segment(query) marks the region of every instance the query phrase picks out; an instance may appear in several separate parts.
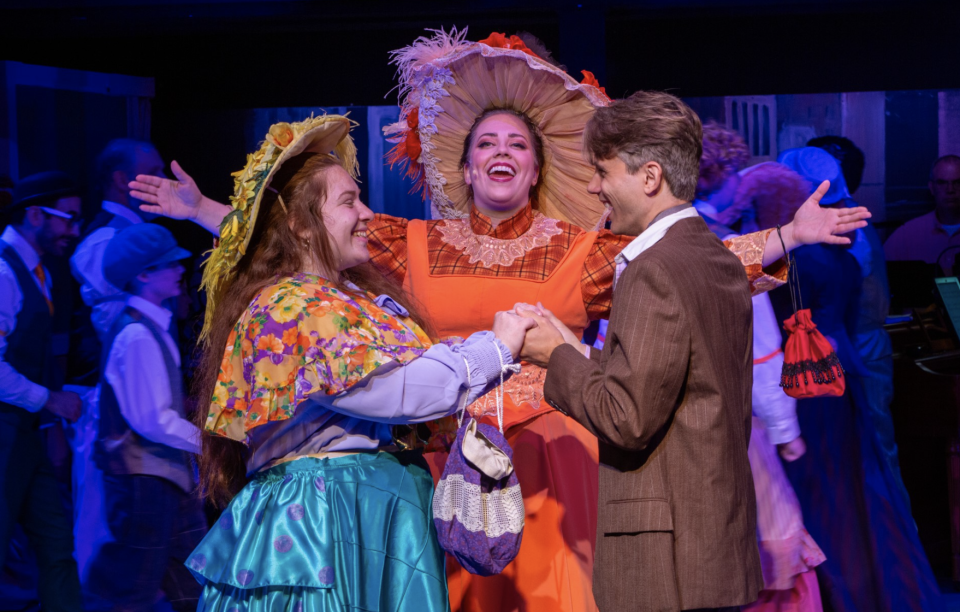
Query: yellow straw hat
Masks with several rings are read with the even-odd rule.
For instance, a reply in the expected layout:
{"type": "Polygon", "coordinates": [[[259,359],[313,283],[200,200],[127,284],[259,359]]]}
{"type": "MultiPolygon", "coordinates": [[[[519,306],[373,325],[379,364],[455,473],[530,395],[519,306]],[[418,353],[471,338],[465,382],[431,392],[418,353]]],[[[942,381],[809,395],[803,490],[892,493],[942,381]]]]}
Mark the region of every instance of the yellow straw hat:
{"type": "Polygon", "coordinates": [[[480,42],[465,41],[467,30],[435,31],[432,38],[421,37],[408,47],[393,52],[393,61],[398,67],[401,107],[400,121],[383,129],[389,140],[396,143],[388,160],[408,164],[407,173],[430,200],[434,217],[457,218],[470,214],[470,196],[459,165],[463,144],[476,118],[486,110],[503,107],[524,113],[538,128],[543,139],[545,163],[540,173],[538,208],[543,214],[589,229],[594,228],[605,209],[596,196],[587,193],[586,188],[594,169],[584,161],[581,152],[583,129],[597,107],[609,105],[610,100],[591,73],[584,71],[585,79],[580,83],[558,67],[536,55],[519,37],[495,33],[480,42]]]}
{"type": "Polygon", "coordinates": [[[341,115],[324,115],[292,123],[279,123],[272,125],[259,150],[247,156],[247,163],[243,169],[232,174],[235,178],[234,194],[230,199],[233,209],[221,222],[219,241],[205,265],[201,287],[207,291],[207,305],[201,338],[206,338],[215,308],[237,264],[246,252],[252,237],[263,195],[277,171],[285,161],[303,152],[334,154],[342,166],[355,180],[359,176],[356,148],[349,133],[356,123],[341,115]]]}

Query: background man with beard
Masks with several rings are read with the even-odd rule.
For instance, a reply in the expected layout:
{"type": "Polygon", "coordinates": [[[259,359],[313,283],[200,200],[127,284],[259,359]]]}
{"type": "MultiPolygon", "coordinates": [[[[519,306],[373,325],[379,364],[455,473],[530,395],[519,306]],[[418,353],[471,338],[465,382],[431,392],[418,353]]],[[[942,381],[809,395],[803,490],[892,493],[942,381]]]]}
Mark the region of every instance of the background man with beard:
{"type": "Polygon", "coordinates": [[[81,415],[81,400],[76,394],[52,389],[52,326],[53,306],[51,276],[41,263],[43,255],[61,256],[66,254],[79,234],[81,203],[77,187],[61,172],[47,172],[26,177],[15,187],[13,200],[5,214],[8,225],[0,237],[0,491],[0,567],[3,563],[14,526],[19,523],[25,531],[36,554],[40,573],[39,596],[44,610],[81,610],[80,589],[73,549],[71,521],[64,510],[50,462],[45,455],[39,432],[40,411],[44,409],[73,422],[81,415]]]}

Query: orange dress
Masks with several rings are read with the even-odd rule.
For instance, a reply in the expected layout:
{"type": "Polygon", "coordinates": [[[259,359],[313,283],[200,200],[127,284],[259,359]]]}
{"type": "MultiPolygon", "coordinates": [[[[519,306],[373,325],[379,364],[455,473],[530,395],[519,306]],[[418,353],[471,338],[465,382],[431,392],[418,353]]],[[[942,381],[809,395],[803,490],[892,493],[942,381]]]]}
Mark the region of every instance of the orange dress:
{"type": "MultiPolygon", "coordinates": [[[[465,336],[491,327],[496,312],[511,309],[516,302],[542,303],[579,335],[590,320],[608,317],[616,255],[633,239],[605,231],[592,232],[534,213],[529,207],[496,225],[476,210],[465,220],[409,221],[379,215],[370,226],[372,262],[393,278],[421,305],[439,337],[465,336]]],[[[497,612],[528,611],[591,612],[597,610],[591,589],[598,500],[598,448],[596,439],[577,424],[542,402],[544,370],[528,363],[504,385],[504,430],[514,452],[514,463],[525,504],[525,524],[520,554],[499,576],[481,577],[467,573],[448,555],[447,574],[452,612],[497,612]]],[[[744,240],[738,250],[752,283],[781,284],[760,270],[757,243],[744,240]]],[[[468,409],[490,420],[493,413],[493,394],[486,395],[468,409]]],[[[435,480],[440,477],[445,459],[443,452],[427,454],[435,480]]]]}

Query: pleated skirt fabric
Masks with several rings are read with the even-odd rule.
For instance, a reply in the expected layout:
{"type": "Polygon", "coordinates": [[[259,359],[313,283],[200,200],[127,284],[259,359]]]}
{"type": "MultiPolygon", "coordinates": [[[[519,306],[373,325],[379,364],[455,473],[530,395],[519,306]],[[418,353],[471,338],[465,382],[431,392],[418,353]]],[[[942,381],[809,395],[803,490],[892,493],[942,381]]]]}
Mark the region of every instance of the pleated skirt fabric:
{"type": "Polygon", "coordinates": [[[303,458],[259,472],[231,503],[186,563],[204,587],[198,612],[302,612],[343,612],[359,610],[378,612],[447,612],[449,608],[443,554],[437,543],[431,508],[433,481],[420,455],[380,452],[321,459],[303,458]]]}
{"type": "Polygon", "coordinates": [[[748,452],[757,500],[757,527],[765,590],[789,590],[793,588],[797,577],[812,570],[826,560],[819,546],[805,529],[799,501],[787,478],[774,445],[770,443],[763,422],[754,416],[748,452]]]}

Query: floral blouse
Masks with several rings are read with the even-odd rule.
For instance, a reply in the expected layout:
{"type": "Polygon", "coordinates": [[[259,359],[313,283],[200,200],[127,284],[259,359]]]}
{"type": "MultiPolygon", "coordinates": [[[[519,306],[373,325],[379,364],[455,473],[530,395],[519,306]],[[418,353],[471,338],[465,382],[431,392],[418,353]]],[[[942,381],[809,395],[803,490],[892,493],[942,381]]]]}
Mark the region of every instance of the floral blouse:
{"type": "Polygon", "coordinates": [[[279,281],[261,291],[251,302],[229,336],[205,427],[207,431],[239,441],[246,441],[250,430],[262,424],[292,418],[298,404],[311,394],[321,390],[329,396],[341,393],[381,366],[391,362],[404,364],[422,355],[432,344],[428,336],[409,318],[394,316],[379,306],[370,295],[360,296],[345,292],[318,275],[300,274],[279,281]]]}

